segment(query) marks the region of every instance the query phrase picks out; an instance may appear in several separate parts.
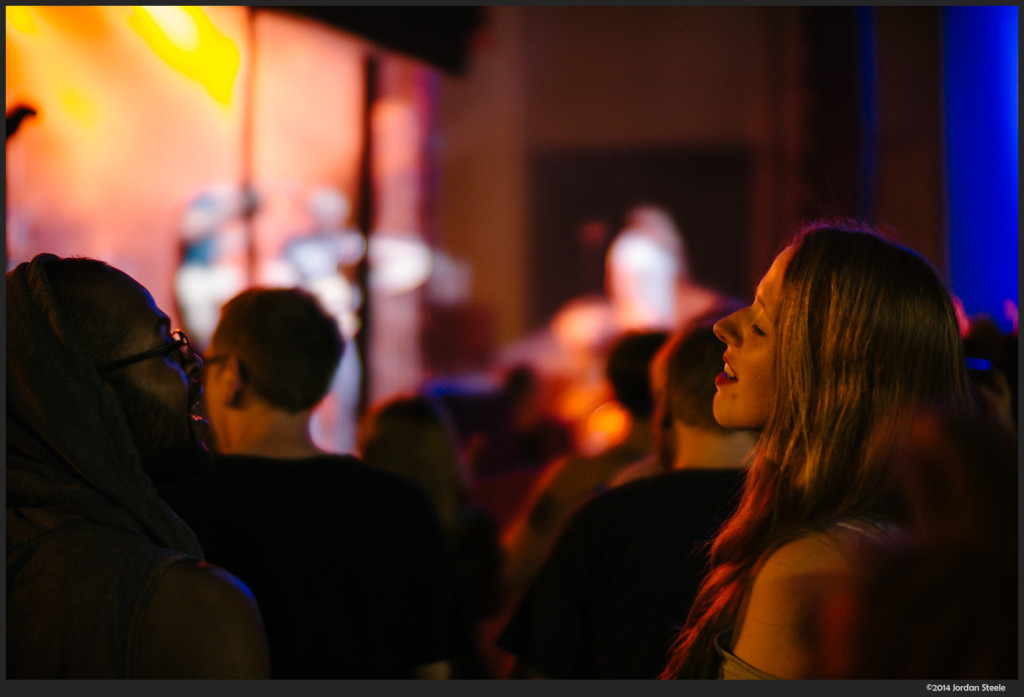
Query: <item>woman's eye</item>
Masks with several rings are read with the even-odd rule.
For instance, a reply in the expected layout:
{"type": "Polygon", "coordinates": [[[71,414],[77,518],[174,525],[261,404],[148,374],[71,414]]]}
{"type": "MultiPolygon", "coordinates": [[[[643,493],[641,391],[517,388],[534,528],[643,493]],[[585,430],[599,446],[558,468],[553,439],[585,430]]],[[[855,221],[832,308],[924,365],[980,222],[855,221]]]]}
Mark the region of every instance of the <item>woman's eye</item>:
{"type": "Polygon", "coordinates": [[[759,328],[757,324],[752,324],[752,331],[759,336],[766,336],[766,333],[759,328]]]}

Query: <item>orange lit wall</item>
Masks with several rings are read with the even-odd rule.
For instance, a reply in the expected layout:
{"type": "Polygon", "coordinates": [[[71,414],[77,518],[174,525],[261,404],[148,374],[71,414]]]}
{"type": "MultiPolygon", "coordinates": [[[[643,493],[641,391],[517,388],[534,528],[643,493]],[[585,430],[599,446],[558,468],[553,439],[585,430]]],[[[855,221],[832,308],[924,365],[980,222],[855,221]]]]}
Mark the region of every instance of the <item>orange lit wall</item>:
{"type": "Polygon", "coordinates": [[[7,213],[8,268],[41,252],[98,257],[124,270],[150,288],[158,304],[174,316],[173,278],[177,265],[180,214],[190,199],[206,187],[238,184],[244,176],[247,147],[252,179],[264,202],[252,228],[257,259],[261,265],[273,260],[285,238],[309,227],[304,196],[312,189],[329,183],[356,201],[362,136],[364,42],[341,32],[310,21],[260,10],[255,13],[252,51],[248,7],[203,6],[175,39],[186,48],[197,35],[206,43],[202,60],[189,62],[187,53],[166,36],[152,35],[152,19],[133,7],[46,7],[6,8],[6,107],[25,104],[38,110],[7,143],[8,200],[7,213]],[[252,69],[251,138],[245,141],[246,87],[252,69]]]}

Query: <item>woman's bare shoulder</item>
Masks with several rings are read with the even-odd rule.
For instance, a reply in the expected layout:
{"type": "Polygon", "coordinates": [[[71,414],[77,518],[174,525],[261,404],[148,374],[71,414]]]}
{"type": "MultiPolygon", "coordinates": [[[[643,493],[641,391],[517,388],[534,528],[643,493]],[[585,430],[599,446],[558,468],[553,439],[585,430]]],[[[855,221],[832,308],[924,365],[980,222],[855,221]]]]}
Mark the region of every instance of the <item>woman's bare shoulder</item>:
{"type": "Polygon", "coordinates": [[[757,570],[734,629],[734,654],[762,671],[784,678],[799,678],[805,676],[808,666],[807,631],[825,598],[851,570],[853,562],[844,533],[828,530],[807,533],[783,545],[767,555],[757,570]]]}

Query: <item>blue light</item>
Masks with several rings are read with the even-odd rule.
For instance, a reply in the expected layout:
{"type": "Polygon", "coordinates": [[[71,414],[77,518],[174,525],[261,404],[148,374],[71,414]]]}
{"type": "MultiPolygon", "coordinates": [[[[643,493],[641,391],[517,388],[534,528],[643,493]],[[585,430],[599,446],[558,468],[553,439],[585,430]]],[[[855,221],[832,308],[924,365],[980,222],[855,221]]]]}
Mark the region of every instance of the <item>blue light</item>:
{"type": "Polygon", "coordinates": [[[986,313],[1006,331],[1011,328],[1003,308],[1005,299],[1018,303],[1019,154],[1018,149],[1018,8],[1014,6],[949,6],[942,9],[946,166],[949,218],[951,284],[968,314],[986,313]]]}

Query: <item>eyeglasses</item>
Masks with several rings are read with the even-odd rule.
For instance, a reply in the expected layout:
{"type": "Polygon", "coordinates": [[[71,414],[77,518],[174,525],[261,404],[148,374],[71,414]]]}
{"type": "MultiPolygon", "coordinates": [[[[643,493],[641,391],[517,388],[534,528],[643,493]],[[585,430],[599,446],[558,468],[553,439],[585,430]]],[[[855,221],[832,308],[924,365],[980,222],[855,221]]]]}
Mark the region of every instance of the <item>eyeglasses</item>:
{"type": "Polygon", "coordinates": [[[164,356],[176,351],[180,352],[178,358],[182,365],[188,365],[201,362],[198,355],[192,350],[187,336],[180,330],[176,330],[170,333],[171,342],[153,349],[107,363],[98,367],[98,371],[105,372],[115,370],[150,358],[164,356]]]}

